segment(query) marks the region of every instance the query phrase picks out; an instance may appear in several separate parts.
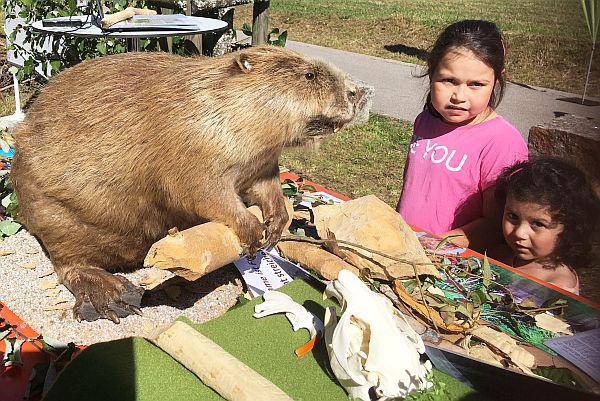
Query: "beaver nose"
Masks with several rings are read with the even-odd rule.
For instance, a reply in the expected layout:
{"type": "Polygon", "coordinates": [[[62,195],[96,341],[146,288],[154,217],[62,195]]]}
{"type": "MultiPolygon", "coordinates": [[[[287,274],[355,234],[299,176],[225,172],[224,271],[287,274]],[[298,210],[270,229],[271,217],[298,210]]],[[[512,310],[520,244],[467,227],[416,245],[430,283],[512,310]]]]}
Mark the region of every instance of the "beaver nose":
{"type": "Polygon", "coordinates": [[[349,101],[354,102],[355,100],[356,95],[356,91],[351,90],[347,92],[347,96],[349,101]]]}

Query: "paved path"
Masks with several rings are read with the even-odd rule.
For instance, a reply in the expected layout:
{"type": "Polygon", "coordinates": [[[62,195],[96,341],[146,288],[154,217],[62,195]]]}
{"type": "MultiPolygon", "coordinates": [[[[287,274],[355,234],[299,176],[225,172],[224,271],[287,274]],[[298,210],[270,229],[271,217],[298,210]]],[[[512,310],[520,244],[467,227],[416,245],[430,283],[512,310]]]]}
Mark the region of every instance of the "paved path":
{"type": "MultiPolygon", "coordinates": [[[[288,41],[286,47],[299,52],[326,60],[346,71],[354,77],[375,87],[375,97],[372,111],[404,120],[413,121],[423,107],[427,86],[427,78],[417,78],[423,68],[417,65],[359,54],[292,41],[288,41]]],[[[593,107],[557,100],[566,97],[579,97],[573,94],[542,88],[535,88],[509,83],[503,99],[497,111],[520,130],[527,139],[528,130],[533,126],[550,122],[558,112],[600,119],[600,106],[593,107]]]]}

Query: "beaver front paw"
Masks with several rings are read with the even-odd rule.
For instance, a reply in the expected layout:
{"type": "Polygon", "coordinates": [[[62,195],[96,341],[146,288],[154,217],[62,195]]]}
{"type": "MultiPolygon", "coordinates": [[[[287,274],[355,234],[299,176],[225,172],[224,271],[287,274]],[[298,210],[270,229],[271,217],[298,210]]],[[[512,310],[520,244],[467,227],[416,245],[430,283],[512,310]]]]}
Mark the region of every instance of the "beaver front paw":
{"type": "Polygon", "coordinates": [[[287,224],[289,216],[285,208],[278,213],[268,216],[265,222],[266,225],[265,240],[264,248],[269,249],[275,246],[279,240],[284,229],[287,224]]]}
{"type": "Polygon", "coordinates": [[[261,247],[262,243],[263,233],[265,229],[265,225],[260,222],[255,216],[248,212],[247,214],[240,224],[234,229],[242,247],[243,254],[248,255],[252,257],[256,256],[257,249],[261,247]]]}
{"type": "Polygon", "coordinates": [[[109,319],[118,324],[122,318],[134,313],[141,315],[140,304],[144,290],[134,285],[122,276],[112,274],[99,268],[91,267],[72,269],[64,284],[71,290],[76,300],[73,310],[74,316],[78,321],[94,321],[101,318],[109,319]]]}

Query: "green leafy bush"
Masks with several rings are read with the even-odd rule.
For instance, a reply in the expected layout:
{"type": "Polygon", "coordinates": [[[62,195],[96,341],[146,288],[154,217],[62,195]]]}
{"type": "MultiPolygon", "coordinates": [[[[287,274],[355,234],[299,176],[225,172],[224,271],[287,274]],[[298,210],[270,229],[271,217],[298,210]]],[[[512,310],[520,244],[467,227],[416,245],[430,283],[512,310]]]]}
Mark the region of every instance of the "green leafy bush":
{"type": "MultiPolygon", "coordinates": [[[[62,69],[76,64],[84,60],[108,54],[121,53],[126,50],[124,39],[102,38],[80,38],[69,36],[48,35],[34,31],[30,22],[47,18],[64,17],[75,15],[91,15],[98,15],[97,1],[88,0],[86,6],[78,7],[76,0],[4,0],[5,19],[10,19],[18,17],[24,18],[26,22],[25,26],[20,26],[10,35],[9,39],[12,44],[8,49],[15,50],[24,60],[24,67],[18,70],[17,77],[22,79],[33,74],[35,67],[41,65],[44,71],[50,66],[53,74],[62,69]],[[19,29],[25,33],[24,44],[31,44],[34,50],[30,51],[14,42],[16,36],[19,29]],[[49,38],[52,45],[52,51],[39,50],[41,46],[49,38]]],[[[113,0],[110,4],[110,13],[120,11],[129,6],[144,7],[144,2],[140,0],[132,1],[130,5],[127,0],[113,0]]],[[[150,45],[152,41],[146,40],[141,42],[142,50],[150,45]]]]}

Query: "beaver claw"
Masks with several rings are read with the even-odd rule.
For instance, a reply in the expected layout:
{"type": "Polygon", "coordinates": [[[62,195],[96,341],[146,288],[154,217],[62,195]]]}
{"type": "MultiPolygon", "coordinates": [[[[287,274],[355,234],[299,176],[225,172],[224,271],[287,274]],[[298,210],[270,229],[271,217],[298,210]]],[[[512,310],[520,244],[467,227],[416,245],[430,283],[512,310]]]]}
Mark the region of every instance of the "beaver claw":
{"type": "Polygon", "coordinates": [[[144,290],[134,285],[122,276],[113,275],[101,269],[95,268],[86,268],[77,270],[71,278],[68,286],[75,296],[76,301],[73,309],[74,317],[79,321],[94,321],[102,318],[109,319],[116,324],[120,323],[120,319],[134,313],[141,315],[140,304],[144,290]]]}

